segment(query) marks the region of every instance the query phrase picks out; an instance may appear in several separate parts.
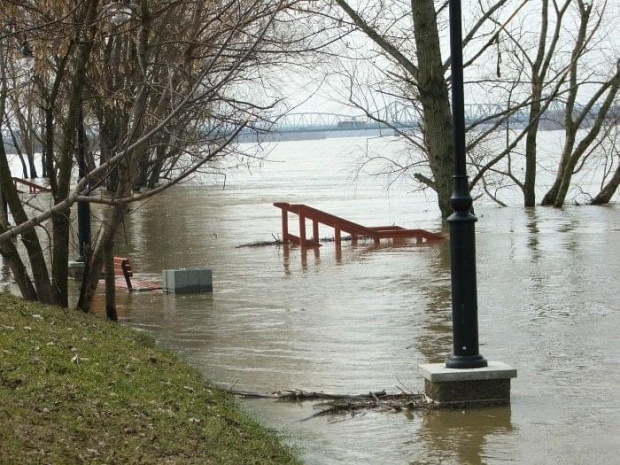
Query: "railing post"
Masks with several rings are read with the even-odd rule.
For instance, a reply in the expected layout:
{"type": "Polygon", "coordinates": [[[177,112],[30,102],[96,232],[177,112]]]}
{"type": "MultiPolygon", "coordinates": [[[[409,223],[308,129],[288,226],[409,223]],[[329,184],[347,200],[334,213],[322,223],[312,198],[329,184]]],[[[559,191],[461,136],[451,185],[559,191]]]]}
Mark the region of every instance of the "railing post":
{"type": "Polygon", "coordinates": [[[302,248],[306,246],[306,228],[305,221],[306,219],[303,213],[299,212],[298,217],[299,215],[299,228],[300,240],[300,244],[302,248]]]}
{"type": "Polygon", "coordinates": [[[317,220],[313,219],[313,241],[315,244],[319,244],[320,240],[319,235],[319,225],[317,220]]]}
{"type": "MultiPolygon", "coordinates": [[[[91,221],[90,202],[79,201],[77,206],[78,222],[79,256],[75,261],[82,262],[89,260],[91,253],[91,221]]],[[[86,136],[84,126],[84,104],[82,100],[80,104],[77,126],[78,174],[79,181],[86,177],[88,171],[85,158],[86,142],[86,136]]],[[[88,180],[86,185],[88,186],[88,180]]]]}
{"type": "Polygon", "coordinates": [[[283,208],[282,209],[282,226],[283,242],[287,242],[288,240],[288,211],[283,208]]]}

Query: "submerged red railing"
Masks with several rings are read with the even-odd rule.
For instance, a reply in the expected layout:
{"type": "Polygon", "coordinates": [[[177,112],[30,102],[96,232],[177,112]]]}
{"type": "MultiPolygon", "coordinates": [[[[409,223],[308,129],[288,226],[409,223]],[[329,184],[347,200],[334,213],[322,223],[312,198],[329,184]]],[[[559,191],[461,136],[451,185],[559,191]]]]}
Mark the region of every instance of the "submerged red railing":
{"type": "Polygon", "coordinates": [[[26,186],[29,188],[29,193],[33,194],[40,192],[51,192],[51,189],[26,180],[21,178],[13,177],[13,181],[16,188],[18,188],[18,184],[26,186]]]}
{"type": "Polygon", "coordinates": [[[367,227],[314,208],[304,204],[291,204],[284,202],[277,202],[272,205],[282,210],[282,233],[284,242],[291,242],[306,247],[314,247],[319,246],[319,223],[334,228],[336,245],[340,247],[342,239],[342,231],[351,235],[351,240],[354,244],[359,238],[370,238],[378,245],[381,239],[387,239],[414,238],[418,241],[431,241],[443,239],[441,235],[421,229],[407,229],[397,226],[367,227]],[[299,237],[291,234],[288,228],[288,213],[298,214],[299,222],[299,237]],[[308,239],[306,231],[306,219],[312,220],[312,239],[308,239]]]}

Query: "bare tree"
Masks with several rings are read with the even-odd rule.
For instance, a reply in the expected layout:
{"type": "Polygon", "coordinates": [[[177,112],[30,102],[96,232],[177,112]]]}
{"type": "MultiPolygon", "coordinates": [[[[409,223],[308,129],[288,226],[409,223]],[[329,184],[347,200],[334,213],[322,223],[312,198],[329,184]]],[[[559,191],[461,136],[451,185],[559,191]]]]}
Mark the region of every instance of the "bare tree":
{"type": "MultiPolygon", "coordinates": [[[[453,155],[452,128],[449,91],[449,60],[445,60],[447,12],[444,4],[438,5],[432,0],[393,3],[371,2],[354,5],[344,0],[334,0],[339,8],[323,12],[348,28],[355,29],[374,44],[377,57],[373,62],[381,81],[370,88],[378,92],[377,96],[367,98],[361,96],[358,77],[349,74],[349,81],[355,90],[350,93],[350,99],[353,105],[366,111],[367,116],[389,125],[391,115],[379,112],[373,105],[379,101],[388,104],[401,102],[417,111],[420,116],[419,126],[412,131],[395,125],[393,129],[405,136],[413,144],[410,161],[394,165],[397,171],[404,174],[408,168],[414,168],[411,178],[436,191],[441,214],[445,217],[451,212],[450,199],[452,188],[453,155]]],[[[464,43],[468,48],[465,65],[467,69],[488,58],[489,51],[497,39],[497,34],[512,17],[505,12],[508,1],[500,0],[491,2],[480,2],[476,5],[473,19],[468,22],[464,43]]],[[[496,120],[509,118],[510,112],[496,116],[496,120]]]]}
{"type": "MultiPolygon", "coordinates": [[[[245,91],[250,84],[255,85],[262,71],[278,63],[278,58],[303,45],[305,39],[282,27],[295,15],[294,2],[256,0],[213,3],[201,0],[175,1],[141,0],[127,4],[102,0],[66,0],[56,4],[56,9],[44,10],[42,1],[30,0],[3,12],[22,24],[22,31],[27,30],[37,62],[34,79],[45,116],[44,156],[55,205],[48,210],[28,215],[11,182],[5,152],[0,150],[3,192],[6,187],[15,226],[3,225],[0,234],[1,251],[15,275],[23,276],[22,294],[67,306],[67,268],[69,248],[70,207],[77,202],[99,202],[107,205],[101,231],[91,246],[92,253],[83,283],[80,308],[88,310],[102,270],[107,267],[108,285],[111,281],[113,244],[116,230],[134,204],[183,181],[205,165],[236,154],[233,142],[239,131],[252,122],[265,119],[278,98],[254,97],[245,91]],[[93,144],[86,174],[72,188],[77,134],[83,126],[98,127],[100,153],[93,144]],[[24,259],[11,246],[11,239],[20,236],[37,238],[38,249],[28,253],[34,278],[21,271],[24,259]],[[49,225],[51,219],[51,286],[43,249],[35,232],[36,225],[49,225]],[[105,184],[109,188],[106,195],[94,195],[95,190],[105,184]],[[35,280],[35,292],[29,294],[29,281],[35,280]],[[44,283],[48,284],[49,298],[43,299],[44,283]]],[[[109,317],[114,318],[113,288],[108,287],[109,317]]]]}
{"type": "MultiPolygon", "coordinates": [[[[593,121],[586,118],[588,103],[583,102],[585,92],[576,91],[611,81],[612,77],[595,76],[586,70],[586,63],[592,63],[590,55],[602,42],[609,25],[604,21],[607,2],[602,0],[589,4],[576,0],[530,2],[514,0],[477,2],[466,11],[464,46],[467,95],[475,102],[488,107],[487,114],[468,122],[468,150],[472,180],[469,187],[498,200],[498,196],[491,193],[490,186],[517,186],[522,192],[525,206],[535,206],[538,163],[538,134],[551,114],[551,107],[560,102],[569,109],[565,114],[575,115],[576,107],[587,110],[583,118],[575,117],[570,126],[574,132],[593,121]],[[497,143],[504,137],[503,148],[497,143]]],[[[440,58],[446,49],[445,2],[421,1],[406,3],[365,2],[354,5],[344,0],[334,0],[339,8],[320,12],[348,28],[362,34],[376,46],[371,56],[352,40],[346,47],[360,60],[373,60],[354,71],[341,70],[350,86],[349,102],[375,120],[389,125],[394,116],[376,111],[392,102],[402,102],[420,115],[419,127],[411,130],[394,125],[394,129],[409,140],[412,151],[396,159],[384,160],[392,168],[380,171],[409,178],[436,191],[443,216],[450,213],[452,132],[450,118],[448,61],[440,58]]],[[[593,103],[602,118],[609,107],[600,101],[602,94],[593,103]]],[[[571,183],[562,164],[559,176],[571,183]]],[[[611,83],[604,88],[614,92],[611,83]]]]}
{"type": "Polygon", "coordinates": [[[558,167],[555,181],[542,200],[542,205],[563,206],[571,183],[572,177],[579,162],[597,140],[606,119],[613,105],[620,86],[620,59],[616,59],[615,65],[607,76],[603,75],[598,84],[590,83],[595,88],[590,97],[583,99],[580,105],[580,93],[587,83],[579,82],[579,77],[585,65],[580,58],[583,54],[593,34],[598,28],[605,12],[606,2],[602,2],[600,9],[596,11],[596,5],[578,0],[579,27],[571,55],[569,70],[569,86],[566,94],[564,118],[565,143],[558,167]],[[589,127],[585,128],[589,118],[589,127]]]}

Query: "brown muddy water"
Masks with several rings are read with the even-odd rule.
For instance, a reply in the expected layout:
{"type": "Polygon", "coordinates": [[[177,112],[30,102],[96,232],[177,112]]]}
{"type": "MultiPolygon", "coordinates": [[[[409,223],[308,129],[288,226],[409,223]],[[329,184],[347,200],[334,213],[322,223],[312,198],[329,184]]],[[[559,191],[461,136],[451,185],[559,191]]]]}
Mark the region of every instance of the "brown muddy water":
{"type": "MultiPolygon", "coordinates": [[[[130,216],[118,241],[118,255],[129,255],[139,276],[157,278],[163,269],[210,266],[214,275],[214,294],[195,296],[118,293],[125,323],[152,333],[162,345],[178,350],[217,385],[262,393],[291,388],[343,393],[424,388],[416,364],[445,361],[451,351],[450,267],[448,241],[438,244],[344,243],[339,257],[333,243],[325,243],[320,249],[303,251],[296,247],[237,247],[251,242],[270,240],[281,232],[279,211],[270,204],[281,201],[305,203],[366,225],[396,224],[439,231],[443,228],[431,196],[408,192],[405,186],[395,185],[388,191],[367,175],[354,180],[349,176],[356,156],[348,154],[356,147],[366,150],[366,139],[329,139],[320,141],[283,142],[273,149],[269,162],[227,178],[225,190],[220,179],[207,176],[199,184],[181,186],[149,201],[130,216]]],[[[531,464],[616,464],[620,455],[620,346],[618,335],[620,327],[620,206],[522,209],[516,206],[502,209],[483,202],[477,206],[477,238],[480,351],[488,360],[501,360],[518,368],[518,378],[512,382],[512,407],[420,413],[366,413],[306,419],[316,411],[313,403],[280,403],[268,400],[244,400],[242,405],[266,425],[281,431],[308,464],[531,464]]],[[[321,236],[332,236],[331,230],[321,230],[321,236]]]]}

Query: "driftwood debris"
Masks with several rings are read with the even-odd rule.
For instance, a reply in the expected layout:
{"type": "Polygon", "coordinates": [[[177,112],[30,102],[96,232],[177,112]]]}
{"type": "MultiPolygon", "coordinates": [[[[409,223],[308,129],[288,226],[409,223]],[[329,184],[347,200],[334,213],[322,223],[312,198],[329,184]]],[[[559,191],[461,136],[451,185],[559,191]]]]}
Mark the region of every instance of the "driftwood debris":
{"type": "Polygon", "coordinates": [[[321,410],[307,419],[330,414],[349,413],[354,413],[361,410],[368,410],[395,411],[428,409],[432,406],[427,400],[424,394],[402,391],[398,393],[387,393],[385,390],[359,394],[337,394],[296,389],[291,389],[265,394],[234,390],[228,391],[237,396],[249,398],[261,398],[292,402],[307,401],[320,401],[315,407],[321,410]]]}
{"type": "Polygon", "coordinates": [[[277,239],[275,239],[271,241],[260,241],[244,244],[239,245],[234,248],[247,248],[262,247],[275,245],[279,246],[284,244],[282,240],[277,239]]]}

